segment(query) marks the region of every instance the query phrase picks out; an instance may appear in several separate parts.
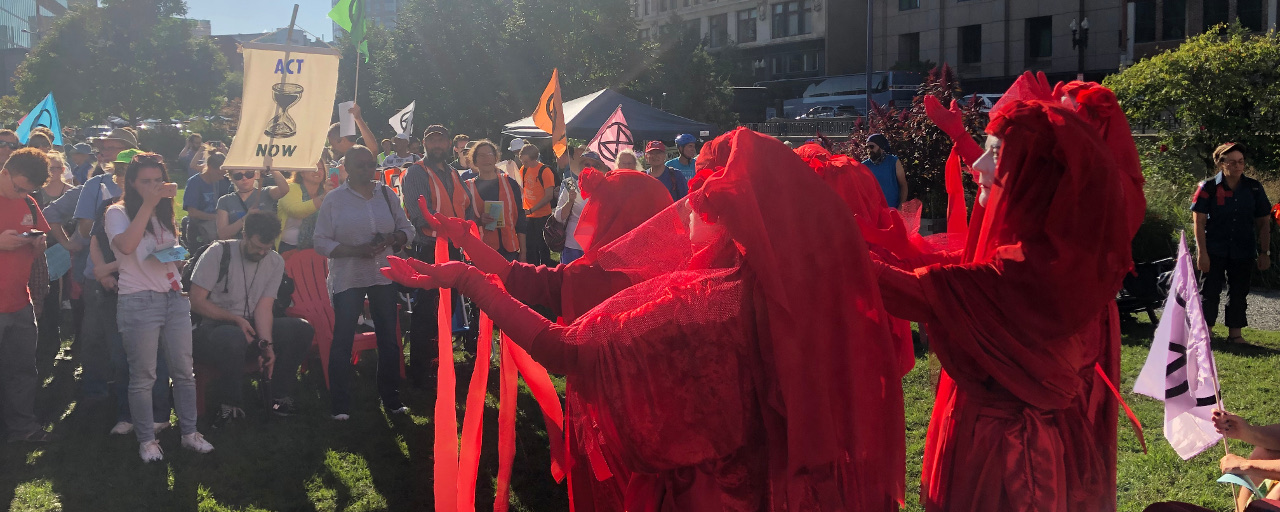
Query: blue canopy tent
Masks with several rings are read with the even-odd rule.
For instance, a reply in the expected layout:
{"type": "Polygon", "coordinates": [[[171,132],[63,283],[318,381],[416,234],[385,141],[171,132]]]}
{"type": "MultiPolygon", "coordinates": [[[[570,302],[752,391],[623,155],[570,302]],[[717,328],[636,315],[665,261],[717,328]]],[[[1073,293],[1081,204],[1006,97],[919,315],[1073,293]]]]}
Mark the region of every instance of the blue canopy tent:
{"type": "MultiPolygon", "coordinates": [[[[592,139],[616,108],[620,105],[629,127],[637,143],[649,140],[662,140],[670,147],[677,135],[686,133],[704,137],[717,134],[713,126],[668,113],[625,96],[611,89],[603,89],[597,92],[563,103],[566,120],[566,128],[568,137],[586,141],[592,139]]],[[[518,138],[550,138],[549,134],[535,126],[530,116],[504,126],[503,134],[518,138]]]]}

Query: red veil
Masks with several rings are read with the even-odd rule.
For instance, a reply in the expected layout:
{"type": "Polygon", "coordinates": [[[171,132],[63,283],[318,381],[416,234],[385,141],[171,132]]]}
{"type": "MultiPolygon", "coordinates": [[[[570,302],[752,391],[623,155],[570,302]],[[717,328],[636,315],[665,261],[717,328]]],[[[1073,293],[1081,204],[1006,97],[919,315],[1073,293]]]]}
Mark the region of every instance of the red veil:
{"type": "MultiPolygon", "coordinates": [[[[767,458],[769,510],[891,510],[904,498],[905,446],[901,384],[870,265],[865,244],[856,230],[841,227],[854,225],[850,209],[793,152],[774,139],[740,128],[713,141],[712,148],[727,148],[726,169],[707,179],[702,188],[598,252],[594,264],[605,270],[625,273],[639,284],[595,308],[573,325],[591,333],[576,342],[585,344],[606,335],[615,351],[629,346],[628,327],[611,324],[637,321],[644,309],[632,309],[655,295],[669,298],[735,280],[740,281],[747,308],[733,315],[757,341],[742,348],[755,369],[753,408],[758,411],[738,438],[755,439],[752,429],[762,428],[760,446],[745,445],[734,459],[767,458]],[[690,207],[727,230],[728,235],[701,247],[689,240],[690,207]],[[722,264],[726,252],[743,255],[727,265],[722,264]]],[[[661,402],[682,403],[677,397],[638,399],[624,388],[647,387],[636,379],[678,379],[694,370],[677,367],[644,371],[624,367],[639,357],[609,358],[628,379],[597,378],[582,391],[596,406],[611,409],[601,427],[605,439],[620,439],[629,426],[618,422],[651,414],[663,408],[661,402]]],[[[682,301],[677,312],[662,320],[663,328],[679,334],[700,325],[731,325],[722,301],[682,301]]],[[[668,431],[662,440],[666,445],[682,439],[734,438],[711,420],[687,426],[694,431],[668,431]]],[[[684,341],[709,350],[728,343],[716,328],[684,341]]],[[[623,454],[631,466],[642,465],[632,454],[623,454]]],[[[633,490],[647,479],[632,477],[633,490]]],[[[650,482],[670,486],[670,480],[650,482]]]]}
{"type": "Polygon", "coordinates": [[[1115,510],[1115,406],[1093,368],[1096,363],[1116,361],[1119,340],[1114,295],[1131,264],[1130,241],[1136,228],[1127,217],[1132,202],[1142,202],[1141,189],[1134,190],[1097,132],[1071,110],[1054,102],[1014,101],[995,111],[988,131],[1003,140],[994,187],[967,252],[972,262],[954,265],[934,265],[917,271],[932,317],[927,325],[935,350],[947,373],[940,383],[926,446],[923,491],[928,511],[1019,510],[1034,506],[1044,510],[1115,510]]]}

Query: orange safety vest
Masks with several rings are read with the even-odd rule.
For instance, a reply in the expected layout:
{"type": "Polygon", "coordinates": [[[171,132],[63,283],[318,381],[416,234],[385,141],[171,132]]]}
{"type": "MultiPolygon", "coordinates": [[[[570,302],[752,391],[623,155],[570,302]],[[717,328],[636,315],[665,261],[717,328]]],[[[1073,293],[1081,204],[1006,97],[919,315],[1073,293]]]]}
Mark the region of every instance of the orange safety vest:
{"type": "MultiPolygon", "coordinates": [[[[510,252],[518,252],[520,248],[518,236],[516,229],[516,214],[515,209],[521,206],[516,197],[507,177],[500,174],[498,179],[499,185],[499,198],[504,203],[503,214],[503,226],[495,231],[486,230],[481,226],[482,239],[486,244],[495,249],[501,249],[510,252]]],[[[476,219],[480,219],[485,202],[480,196],[475,182],[477,178],[473,178],[464,182],[471,197],[471,205],[476,219]]]]}
{"type": "MultiPolygon", "coordinates": [[[[469,204],[469,198],[456,172],[450,172],[453,183],[453,195],[449,195],[443,183],[433,170],[429,169],[423,161],[419,161],[415,165],[421,168],[428,177],[431,191],[431,196],[427,198],[429,208],[434,209],[435,213],[457,218],[465,218],[465,211],[469,204]]],[[[429,236],[436,237],[436,231],[431,231],[429,236]]]]}
{"type": "Polygon", "coordinates": [[[391,167],[393,168],[388,168],[383,171],[383,184],[389,187],[398,195],[401,193],[400,187],[405,169],[398,167],[391,167]]]}

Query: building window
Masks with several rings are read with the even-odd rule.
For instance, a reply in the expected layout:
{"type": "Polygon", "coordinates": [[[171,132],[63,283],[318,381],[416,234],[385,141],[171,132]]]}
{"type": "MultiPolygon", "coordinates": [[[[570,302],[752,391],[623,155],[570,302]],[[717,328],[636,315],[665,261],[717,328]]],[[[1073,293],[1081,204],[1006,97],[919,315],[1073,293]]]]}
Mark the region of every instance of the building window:
{"type": "Polygon", "coordinates": [[[773,4],[772,38],[780,38],[808,34],[812,32],[812,0],[795,0],[773,4]]]}
{"type": "Polygon", "coordinates": [[[1212,27],[1216,25],[1229,23],[1229,19],[1228,0],[1203,0],[1203,31],[1207,32],[1212,27]]]}
{"type": "Polygon", "coordinates": [[[667,2],[670,0],[658,0],[659,4],[658,9],[659,12],[665,12],[667,9],[667,2]]]}
{"type": "Polygon", "coordinates": [[[818,51],[811,51],[809,52],[797,53],[773,56],[770,60],[773,75],[778,76],[810,75],[811,76],[815,75],[819,72],[818,65],[819,55],[818,51]]]}
{"type": "Polygon", "coordinates": [[[639,29],[638,34],[638,39],[643,42],[644,41],[648,41],[650,38],[650,31],[647,27],[643,29],[639,29]]]}
{"type": "Polygon", "coordinates": [[[1028,61],[1052,57],[1052,16],[1041,16],[1043,17],[1027,18],[1026,23],[1027,49],[1026,53],[1028,61]]]}
{"type": "Polygon", "coordinates": [[[650,10],[651,0],[643,0],[643,13],[646,17],[650,14],[650,10]]]}
{"type": "Polygon", "coordinates": [[[902,11],[920,8],[920,0],[899,0],[899,10],[902,11]]]}
{"type": "Polygon", "coordinates": [[[1135,7],[1134,12],[1134,34],[1132,35],[1135,43],[1146,43],[1155,41],[1157,32],[1156,17],[1156,0],[1139,0],[1134,3],[1135,7]]]}
{"type": "Polygon", "coordinates": [[[751,9],[741,10],[737,12],[737,42],[742,43],[755,42],[757,39],[757,20],[756,9],[751,9]]]}
{"type": "Polygon", "coordinates": [[[1186,0],[1165,0],[1163,5],[1162,28],[1161,38],[1164,40],[1180,40],[1186,38],[1186,0]]]}
{"type": "Polygon", "coordinates": [[[1237,5],[1237,16],[1243,27],[1250,31],[1259,32],[1264,30],[1264,20],[1263,15],[1264,9],[1262,0],[1238,0],[1237,5]]]}
{"type": "Polygon", "coordinates": [[[899,37],[899,64],[906,64],[915,63],[920,61],[920,33],[917,32],[913,33],[901,34],[899,37]]]}
{"type": "Polygon", "coordinates": [[[684,22],[683,26],[683,30],[686,37],[689,37],[695,40],[699,40],[702,38],[701,27],[701,19],[694,19],[684,22]]]}
{"type": "Polygon", "coordinates": [[[970,64],[982,62],[982,25],[970,25],[958,28],[960,60],[961,64],[970,64]]]}
{"type": "Polygon", "coordinates": [[[727,17],[727,13],[709,17],[709,47],[716,48],[723,46],[727,43],[728,38],[727,17]]]}
{"type": "Polygon", "coordinates": [[[683,0],[683,6],[685,7],[689,7],[690,5],[690,0],[683,0]]]}

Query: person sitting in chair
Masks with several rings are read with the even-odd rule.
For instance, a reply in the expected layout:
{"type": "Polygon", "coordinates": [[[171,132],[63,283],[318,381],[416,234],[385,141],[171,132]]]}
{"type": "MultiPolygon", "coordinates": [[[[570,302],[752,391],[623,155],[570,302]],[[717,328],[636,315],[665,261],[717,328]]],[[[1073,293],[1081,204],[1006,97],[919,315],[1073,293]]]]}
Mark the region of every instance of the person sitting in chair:
{"type": "Polygon", "coordinates": [[[254,212],[245,216],[243,238],[216,242],[204,251],[195,265],[190,294],[192,309],[201,319],[193,334],[193,354],[196,365],[214,366],[219,374],[212,386],[221,407],[211,424],[219,429],[245,413],[241,410],[243,374],[246,363],[256,360],[269,386],[272,413],[283,416],[295,414],[295,408],[291,395],[298,369],[314,337],[314,329],[307,321],[296,318],[275,318],[273,306],[284,275],[285,261],[273,249],[281,228],[276,215],[265,212],[254,212]]]}

